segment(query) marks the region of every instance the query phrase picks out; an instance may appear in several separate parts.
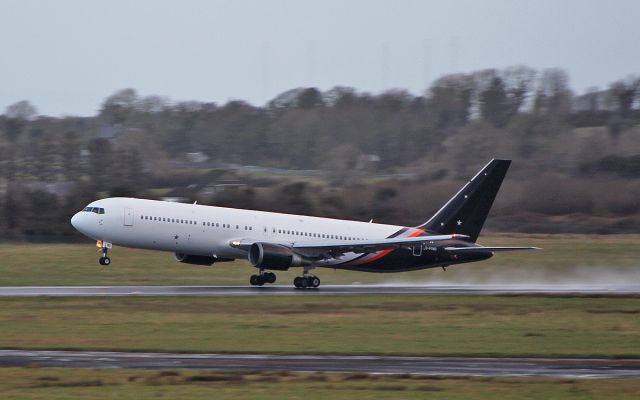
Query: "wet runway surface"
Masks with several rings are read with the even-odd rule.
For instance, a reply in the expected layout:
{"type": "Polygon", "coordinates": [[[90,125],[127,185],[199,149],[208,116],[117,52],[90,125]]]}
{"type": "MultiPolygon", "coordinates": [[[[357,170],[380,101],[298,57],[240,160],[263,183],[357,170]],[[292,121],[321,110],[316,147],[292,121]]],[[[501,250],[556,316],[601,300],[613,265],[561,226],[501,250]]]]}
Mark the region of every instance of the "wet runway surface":
{"type": "Polygon", "coordinates": [[[61,286],[39,287],[0,287],[0,297],[66,296],[248,296],[263,295],[283,296],[306,295],[408,295],[482,295],[511,294],[515,295],[532,294],[546,294],[569,295],[573,294],[612,295],[619,295],[640,294],[640,284],[610,286],[604,285],[478,285],[422,285],[418,286],[406,285],[324,285],[316,289],[296,289],[290,285],[268,285],[261,287],[220,285],[216,286],[61,286]]]}
{"type": "Polygon", "coordinates": [[[201,369],[231,371],[347,372],[381,373],[392,374],[415,374],[441,376],[537,376],[590,379],[619,378],[640,378],[640,360],[566,359],[517,359],[412,357],[345,356],[323,356],[303,355],[295,356],[198,354],[144,353],[103,352],[0,350],[0,367],[20,367],[29,366],[52,367],[97,368],[190,369],[201,369]]]}

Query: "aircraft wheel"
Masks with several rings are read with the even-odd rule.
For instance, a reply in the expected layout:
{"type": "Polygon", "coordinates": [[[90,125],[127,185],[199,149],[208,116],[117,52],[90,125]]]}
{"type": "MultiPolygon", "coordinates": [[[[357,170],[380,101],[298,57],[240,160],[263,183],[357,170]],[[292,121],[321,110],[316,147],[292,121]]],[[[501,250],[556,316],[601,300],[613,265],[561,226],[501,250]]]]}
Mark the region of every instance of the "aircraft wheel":
{"type": "Polygon", "coordinates": [[[259,275],[252,275],[250,278],[250,284],[253,286],[260,286],[260,283],[259,283],[261,280],[259,275]]]}
{"type": "Polygon", "coordinates": [[[110,258],[108,257],[101,257],[99,260],[100,265],[102,265],[106,266],[110,265],[110,258]]]}
{"type": "Polygon", "coordinates": [[[310,279],[306,277],[302,277],[300,281],[300,284],[302,288],[306,288],[310,286],[310,279]]]}
{"type": "Polygon", "coordinates": [[[316,288],[320,286],[320,282],[321,283],[319,278],[314,276],[309,279],[310,283],[310,285],[314,288],[316,288]]]}
{"type": "Polygon", "coordinates": [[[295,287],[298,288],[302,288],[301,279],[303,278],[299,277],[296,277],[293,282],[295,287]]]}
{"type": "Polygon", "coordinates": [[[266,282],[271,284],[276,282],[276,278],[277,278],[276,274],[271,272],[269,272],[264,274],[264,278],[266,281],[266,282]]]}

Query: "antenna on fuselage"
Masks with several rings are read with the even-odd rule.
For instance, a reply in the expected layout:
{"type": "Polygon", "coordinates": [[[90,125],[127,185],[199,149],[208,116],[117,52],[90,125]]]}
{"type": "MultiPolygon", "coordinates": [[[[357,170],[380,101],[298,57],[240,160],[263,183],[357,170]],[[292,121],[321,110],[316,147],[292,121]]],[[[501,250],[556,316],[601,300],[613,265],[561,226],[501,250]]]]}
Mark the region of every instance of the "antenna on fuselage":
{"type": "Polygon", "coordinates": [[[194,201],[193,205],[196,205],[197,204],[197,200],[195,201],[194,201]]]}

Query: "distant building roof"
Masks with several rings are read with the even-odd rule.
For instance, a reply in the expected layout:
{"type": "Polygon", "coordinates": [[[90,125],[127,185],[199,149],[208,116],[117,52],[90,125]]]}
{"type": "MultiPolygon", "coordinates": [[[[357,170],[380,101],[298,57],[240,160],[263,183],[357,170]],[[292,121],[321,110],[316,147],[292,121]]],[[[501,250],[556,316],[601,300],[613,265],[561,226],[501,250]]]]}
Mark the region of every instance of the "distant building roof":
{"type": "Polygon", "coordinates": [[[185,197],[161,197],[161,200],[169,202],[187,202],[189,199],[185,197]]]}
{"type": "Polygon", "coordinates": [[[202,152],[189,152],[191,153],[186,153],[185,155],[188,161],[195,163],[201,163],[205,162],[209,160],[208,156],[202,152]]]}
{"type": "Polygon", "coordinates": [[[96,134],[96,138],[101,139],[113,140],[119,137],[123,132],[123,128],[118,125],[104,125],[99,127],[96,134]]]}

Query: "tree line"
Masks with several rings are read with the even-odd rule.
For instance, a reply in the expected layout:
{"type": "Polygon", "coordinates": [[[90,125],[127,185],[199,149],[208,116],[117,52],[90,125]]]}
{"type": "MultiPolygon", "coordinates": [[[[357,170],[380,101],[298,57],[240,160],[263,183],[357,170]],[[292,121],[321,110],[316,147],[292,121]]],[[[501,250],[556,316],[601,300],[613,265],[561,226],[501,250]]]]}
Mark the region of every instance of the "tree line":
{"type": "Polygon", "coordinates": [[[142,96],[133,89],[122,89],[107,97],[95,117],[55,117],[39,115],[35,106],[25,100],[9,106],[0,117],[0,237],[7,239],[39,237],[74,238],[67,218],[88,201],[103,195],[134,195],[157,198],[166,190],[196,182],[212,170],[225,171],[229,178],[247,182],[247,187],[201,200],[214,204],[249,205],[258,208],[351,218],[369,217],[396,223],[407,223],[431,210],[441,198],[428,188],[453,188],[491,157],[514,158],[511,174],[514,182],[498,209],[498,229],[548,231],[557,230],[554,221],[572,213],[603,220],[604,231],[633,231],[638,225],[636,194],[640,194],[637,179],[640,172],[640,78],[632,76],[614,81],[607,87],[574,94],[567,73],[557,68],[540,71],[520,66],[443,76],[418,95],[397,89],[373,95],[345,86],[323,91],[316,88],[297,88],[281,93],[262,107],[236,100],[221,104],[210,102],[175,102],[157,95],[142,96]],[[319,170],[321,178],[292,182],[288,179],[270,179],[228,170],[233,164],[292,170],[319,170]],[[187,156],[194,153],[207,157],[206,162],[195,162],[187,156]],[[620,191],[618,198],[609,199],[612,187],[620,191]]]}

